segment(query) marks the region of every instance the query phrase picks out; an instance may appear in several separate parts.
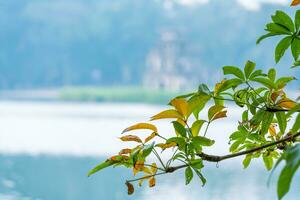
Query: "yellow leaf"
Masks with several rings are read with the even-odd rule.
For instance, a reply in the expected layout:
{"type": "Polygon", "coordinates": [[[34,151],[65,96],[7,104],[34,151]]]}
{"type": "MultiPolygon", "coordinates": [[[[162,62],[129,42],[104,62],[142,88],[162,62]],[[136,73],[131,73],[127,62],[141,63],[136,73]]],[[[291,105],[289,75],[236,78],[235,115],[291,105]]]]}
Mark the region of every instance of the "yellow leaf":
{"type": "Polygon", "coordinates": [[[145,129],[151,130],[155,132],[157,132],[157,130],[156,126],[153,125],[148,123],[140,123],[136,124],[127,128],[125,130],[124,129],[122,133],[123,133],[134,130],[145,129]]]}
{"type": "Polygon", "coordinates": [[[293,0],[291,4],[291,6],[296,6],[300,4],[300,0],[293,0]]]}
{"type": "Polygon", "coordinates": [[[150,177],[149,183],[149,187],[154,187],[156,183],[156,181],[154,177],[152,177],[151,179],[150,177]]]}
{"type": "Polygon", "coordinates": [[[144,179],[140,179],[138,182],[139,187],[141,187],[144,179]]]}
{"type": "Polygon", "coordinates": [[[152,174],[152,173],[148,167],[143,167],[143,172],[147,174],[152,174]]]}
{"type": "Polygon", "coordinates": [[[134,193],[134,187],[131,183],[127,182],[126,181],[126,185],[128,190],[128,195],[130,195],[134,193]]]}
{"type": "Polygon", "coordinates": [[[132,135],[129,135],[125,136],[119,138],[123,141],[133,141],[137,142],[142,143],[142,141],[139,137],[132,135]]]}
{"type": "Polygon", "coordinates": [[[176,110],[170,109],[171,110],[167,110],[163,111],[152,117],[151,116],[151,120],[166,119],[170,118],[181,119],[183,120],[183,116],[178,112],[176,110]]]}
{"type": "Polygon", "coordinates": [[[276,136],[276,132],[275,125],[270,125],[269,129],[269,133],[273,136],[276,136]]]}
{"type": "Polygon", "coordinates": [[[182,99],[174,99],[170,102],[172,106],[176,107],[175,108],[181,115],[186,116],[187,116],[188,112],[188,103],[185,99],[181,98],[182,99]]]}
{"type": "Polygon", "coordinates": [[[227,117],[226,113],[227,115],[227,111],[221,111],[223,112],[219,112],[215,115],[213,117],[211,120],[212,121],[218,119],[227,117]]]}
{"type": "Polygon", "coordinates": [[[145,139],[144,143],[146,143],[154,138],[157,134],[158,133],[154,132],[152,134],[145,139]]]}
{"type": "Polygon", "coordinates": [[[133,151],[131,149],[127,148],[126,149],[122,149],[119,153],[119,155],[128,154],[129,154],[133,151]]]}
{"type": "Polygon", "coordinates": [[[155,146],[162,148],[164,150],[168,148],[171,148],[176,146],[178,145],[174,142],[170,142],[170,143],[163,144],[163,143],[158,144],[155,146]]]}
{"type": "Polygon", "coordinates": [[[278,103],[278,107],[279,106],[283,108],[291,109],[295,107],[296,105],[297,107],[297,103],[290,99],[286,98],[283,98],[285,99],[281,99],[278,103]]]}
{"type": "Polygon", "coordinates": [[[156,163],[152,163],[151,168],[152,173],[155,174],[156,174],[157,170],[157,166],[156,163]]]}

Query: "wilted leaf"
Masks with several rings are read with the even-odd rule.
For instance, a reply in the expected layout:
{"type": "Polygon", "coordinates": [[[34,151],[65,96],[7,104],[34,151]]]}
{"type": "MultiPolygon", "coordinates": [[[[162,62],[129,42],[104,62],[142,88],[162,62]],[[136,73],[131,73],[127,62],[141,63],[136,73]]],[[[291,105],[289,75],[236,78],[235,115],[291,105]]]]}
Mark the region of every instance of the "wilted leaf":
{"type": "Polygon", "coordinates": [[[157,144],[156,146],[162,148],[164,150],[168,148],[171,148],[177,146],[177,143],[173,142],[169,142],[171,143],[162,144],[164,143],[157,144]]]}
{"type": "Polygon", "coordinates": [[[119,153],[119,155],[128,154],[130,154],[132,151],[132,149],[126,148],[127,149],[122,149],[119,153]]]}
{"type": "Polygon", "coordinates": [[[134,175],[136,175],[139,171],[143,171],[144,165],[144,161],[138,161],[134,164],[133,171],[134,175]]]}
{"type": "Polygon", "coordinates": [[[157,132],[157,130],[156,126],[153,125],[148,123],[140,123],[136,124],[127,128],[125,130],[124,129],[122,133],[123,133],[134,130],[145,129],[151,130],[155,132],[157,132]]]}
{"type": "Polygon", "coordinates": [[[158,133],[154,132],[152,134],[145,139],[144,143],[146,143],[154,138],[157,134],[158,133]]]}
{"type": "Polygon", "coordinates": [[[127,182],[126,181],[126,185],[128,190],[128,195],[132,195],[134,192],[134,187],[131,183],[127,182]]]}
{"type": "Polygon", "coordinates": [[[210,120],[212,121],[218,119],[227,117],[227,111],[223,111],[218,113],[210,120]]]}
{"type": "Polygon", "coordinates": [[[154,177],[151,177],[149,180],[149,187],[154,187],[156,185],[156,181],[154,177]]]}
{"type": "Polygon", "coordinates": [[[210,107],[208,111],[208,119],[211,121],[216,114],[222,111],[225,107],[220,105],[215,105],[211,107],[210,107]]]}
{"type": "Polygon", "coordinates": [[[300,4],[300,0],[293,0],[291,4],[291,6],[296,6],[300,4]]]}
{"type": "Polygon", "coordinates": [[[171,110],[167,110],[163,111],[156,115],[152,117],[151,116],[151,120],[167,119],[175,118],[176,119],[183,119],[183,116],[178,112],[176,110],[170,109],[171,110]]]}
{"type": "Polygon", "coordinates": [[[132,135],[129,135],[125,136],[119,138],[123,141],[134,141],[140,143],[142,143],[142,140],[137,136],[132,135]]]}

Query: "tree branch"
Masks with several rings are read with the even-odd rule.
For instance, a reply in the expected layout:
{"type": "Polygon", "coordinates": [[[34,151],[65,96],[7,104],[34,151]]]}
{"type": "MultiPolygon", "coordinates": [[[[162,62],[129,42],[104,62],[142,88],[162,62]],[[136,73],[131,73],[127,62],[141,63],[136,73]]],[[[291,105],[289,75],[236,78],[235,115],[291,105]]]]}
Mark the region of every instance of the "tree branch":
{"type": "Polygon", "coordinates": [[[299,132],[295,134],[294,134],[280,140],[263,145],[255,148],[243,151],[236,153],[226,155],[222,156],[210,155],[203,153],[198,154],[198,156],[202,158],[202,160],[208,161],[211,162],[220,162],[220,161],[236,157],[249,154],[262,150],[266,148],[280,144],[288,141],[292,141],[296,138],[300,136],[300,132],[299,132]]]}

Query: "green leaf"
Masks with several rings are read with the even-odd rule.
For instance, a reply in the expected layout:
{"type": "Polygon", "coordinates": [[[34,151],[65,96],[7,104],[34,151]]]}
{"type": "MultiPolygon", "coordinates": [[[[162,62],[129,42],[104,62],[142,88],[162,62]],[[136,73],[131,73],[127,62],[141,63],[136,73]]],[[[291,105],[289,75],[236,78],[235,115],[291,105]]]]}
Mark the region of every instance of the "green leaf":
{"type": "Polygon", "coordinates": [[[202,159],[195,159],[197,160],[193,160],[189,163],[191,163],[191,167],[194,169],[202,169],[204,167],[202,159]]]}
{"type": "Polygon", "coordinates": [[[186,145],[185,139],[181,137],[171,137],[173,138],[169,138],[166,142],[167,143],[175,142],[178,146],[178,147],[180,150],[184,150],[186,145]]]}
{"type": "Polygon", "coordinates": [[[243,72],[238,68],[233,66],[225,66],[224,65],[223,70],[224,75],[228,75],[230,74],[234,75],[242,80],[246,80],[245,79],[243,72]]]}
{"type": "Polygon", "coordinates": [[[287,126],[287,119],[285,113],[286,112],[276,112],[276,117],[278,122],[279,128],[282,134],[284,134],[287,126]]]}
{"type": "Polygon", "coordinates": [[[270,23],[266,25],[266,31],[268,31],[275,34],[286,34],[284,35],[290,34],[290,32],[287,28],[275,23],[270,23]]]}
{"type": "Polygon", "coordinates": [[[186,185],[188,185],[191,181],[193,178],[193,172],[191,168],[192,167],[187,167],[185,171],[185,173],[186,185]]]}
{"type": "Polygon", "coordinates": [[[244,139],[238,139],[240,140],[236,140],[231,146],[229,150],[231,151],[229,152],[233,152],[232,153],[236,151],[240,144],[242,144],[244,141],[244,139]]]}
{"type": "Polygon", "coordinates": [[[273,68],[271,68],[268,73],[268,76],[271,81],[274,82],[276,77],[276,70],[273,68]]]}
{"type": "Polygon", "coordinates": [[[276,47],[275,52],[275,62],[278,63],[282,57],[283,56],[290,45],[292,40],[292,37],[290,36],[286,36],[288,37],[283,38],[278,44],[276,47]]]}
{"type": "Polygon", "coordinates": [[[89,171],[87,177],[88,175],[88,177],[97,172],[99,172],[99,171],[112,165],[116,163],[113,161],[108,160],[104,162],[96,166],[96,167],[89,171]]]}
{"type": "Polygon", "coordinates": [[[235,88],[244,82],[243,80],[237,78],[233,78],[233,79],[226,80],[220,87],[218,90],[218,93],[220,93],[227,90],[231,88],[235,88]]]}
{"type": "Polygon", "coordinates": [[[205,178],[200,171],[201,170],[194,169],[194,170],[201,181],[202,182],[202,186],[204,186],[206,183],[206,179],[205,178]]]}
{"type": "Polygon", "coordinates": [[[270,89],[276,88],[275,87],[275,85],[270,79],[262,77],[256,77],[258,78],[254,78],[251,80],[259,83],[265,86],[270,89]]]}
{"type": "Polygon", "coordinates": [[[296,14],[295,15],[295,25],[296,31],[298,31],[300,27],[300,10],[297,10],[296,14]]]}
{"type": "Polygon", "coordinates": [[[282,88],[286,86],[286,84],[290,82],[291,81],[296,80],[296,78],[294,77],[282,77],[278,79],[275,84],[277,88],[282,88]]]}
{"type": "Polygon", "coordinates": [[[293,68],[299,67],[300,65],[300,60],[296,61],[295,61],[292,67],[293,68]]]}
{"type": "Polygon", "coordinates": [[[300,113],[299,113],[292,128],[292,133],[297,133],[300,129],[300,113]]]}
{"type": "Polygon", "coordinates": [[[212,146],[215,142],[215,141],[205,137],[201,136],[197,136],[192,138],[192,142],[196,144],[196,145],[207,146],[212,146]]]}
{"type": "Polygon", "coordinates": [[[268,33],[264,35],[261,36],[261,38],[260,36],[256,42],[257,45],[263,40],[269,37],[280,35],[282,35],[282,33],[276,33],[270,32],[272,33],[268,33]]]}
{"type": "Polygon", "coordinates": [[[143,153],[143,157],[146,158],[149,154],[150,156],[150,154],[152,151],[154,147],[155,142],[154,144],[154,142],[150,143],[152,144],[144,145],[142,149],[143,153]]]}
{"type": "Polygon", "coordinates": [[[263,71],[261,70],[256,70],[250,75],[249,80],[251,80],[257,77],[262,76],[262,77],[265,76],[267,76],[261,72],[263,71]]]}
{"type": "Polygon", "coordinates": [[[171,122],[173,123],[174,128],[177,133],[183,137],[186,137],[186,130],[184,126],[178,122],[176,121],[171,122]]]}
{"type": "Polygon", "coordinates": [[[209,95],[211,92],[206,84],[200,84],[198,87],[198,91],[199,93],[203,93],[207,95],[209,95]]]}
{"type": "Polygon", "coordinates": [[[252,157],[252,156],[253,155],[249,154],[247,155],[246,155],[243,161],[244,170],[245,169],[249,166],[249,165],[251,161],[252,157]]]}
{"type": "Polygon", "coordinates": [[[289,191],[293,176],[298,169],[300,165],[300,144],[298,144],[288,149],[279,160],[279,161],[276,165],[283,160],[287,161],[286,162],[286,164],[281,172],[278,180],[277,189],[278,198],[281,200],[286,194],[289,191]]]}
{"type": "Polygon", "coordinates": [[[245,66],[244,71],[246,79],[248,79],[253,71],[254,71],[256,64],[255,63],[251,61],[247,61],[246,65],[245,66]]]}
{"type": "Polygon", "coordinates": [[[263,159],[265,166],[267,169],[267,170],[271,170],[273,166],[273,158],[271,156],[263,155],[263,159]]]}
{"type": "Polygon", "coordinates": [[[196,120],[192,125],[191,129],[193,137],[194,136],[198,136],[199,132],[203,125],[206,121],[204,120],[196,120]]]}
{"type": "Polygon", "coordinates": [[[199,112],[204,108],[206,104],[211,98],[210,96],[204,93],[197,93],[188,100],[189,110],[190,113],[191,111],[194,115],[197,120],[198,118],[199,112]]]}
{"type": "Polygon", "coordinates": [[[297,61],[299,57],[300,53],[300,40],[299,38],[295,38],[292,40],[291,47],[291,51],[295,61],[297,61]]]}
{"type": "Polygon", "coordinates": [[[282,11],[278,11],[280,10],[276,11],[275,15],[272,16],[272,20],[277,24],[281,25],[285,27],[290,31],[292,32],[296,31],[294,29],[294,25],[292,19],[288,16],[290,15],[288,15],[282,11]]]}
{"type": "Polygon", "coordinates": [[[274,117],[274,113],[266,112],[264,110],[264,113],[261,125],[261,134],[264,135],[267,133],[270,126],[272,122],[274,117]]]}

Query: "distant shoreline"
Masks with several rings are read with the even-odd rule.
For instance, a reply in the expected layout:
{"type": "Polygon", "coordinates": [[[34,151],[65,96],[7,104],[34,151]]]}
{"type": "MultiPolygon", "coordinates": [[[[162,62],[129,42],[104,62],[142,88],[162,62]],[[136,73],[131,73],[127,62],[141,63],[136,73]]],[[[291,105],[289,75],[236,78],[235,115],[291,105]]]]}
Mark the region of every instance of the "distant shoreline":
{"type": "Polygon", "coordinates": [[[167,104],[169,100],[175,96],[183,93],[184,92],[179,92],[163,90],[146,89],[146,88],[134,86],[115,86],[111,87],[69,87],[49,89],[39,89],[17,90],[8,90],[0,91],[0,100],[27,101],[55,101],[78,102],[112,102],[137,103],[162,104],[167,104]]]}

